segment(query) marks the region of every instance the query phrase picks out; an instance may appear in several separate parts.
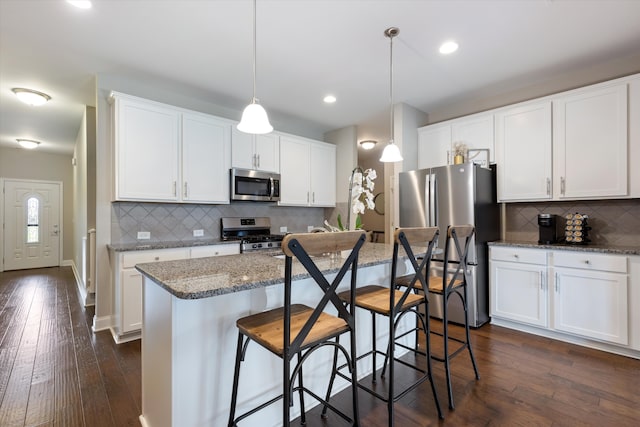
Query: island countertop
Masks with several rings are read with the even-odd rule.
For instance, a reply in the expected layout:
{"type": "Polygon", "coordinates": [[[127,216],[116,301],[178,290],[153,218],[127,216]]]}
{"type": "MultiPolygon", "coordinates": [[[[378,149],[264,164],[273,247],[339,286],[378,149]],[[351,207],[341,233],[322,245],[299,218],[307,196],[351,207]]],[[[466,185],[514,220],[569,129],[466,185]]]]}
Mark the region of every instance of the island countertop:
{"type": "MultiPolygon", "coordinates": [[[[138,264],[135,268],[173,295],[181,299],[200,299],[282,283],[284,279],[284,256],[252,252],[234,255],[138,264]]],[[[367,242],[360,250],[358,264],[359,268],[392,262],[393,245],[367,242]]],[[[314,257],[315,262],[324,274],[338,272],[344,260],[328,256],[314,257]]],[[[310,277],[299,261],[294,260],[293,269],[293,280],[310,277]]]]}

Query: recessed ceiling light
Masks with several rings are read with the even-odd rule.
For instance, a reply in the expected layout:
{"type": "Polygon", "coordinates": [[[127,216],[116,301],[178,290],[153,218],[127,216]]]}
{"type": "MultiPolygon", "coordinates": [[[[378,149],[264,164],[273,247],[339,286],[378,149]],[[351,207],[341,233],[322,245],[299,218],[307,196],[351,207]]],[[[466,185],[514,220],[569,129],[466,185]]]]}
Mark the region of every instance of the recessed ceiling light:
{"type": "Polygon", "coordinates": [[[85,9],[89,9],[93,6],[92,5],[91,1],[87,0],[67,0],[68,3],[78,8],[85,9]]]}
{"type": "Polygon", "coordinates": [[[17,139],[17,141],[21,147],[25,148],[26,149],[35,149],[41,143],[38,141],[26,139],[17,139]]]}
{"type": "Polygon", "coordinates": [[[12,88],[12,90],[17,97],[23,102],[29,105],[34,106],[38,106],[44,104],[52,98],[44,93],[33,90],[22,88],[12,88]]]}
{"type": "Polygon", "coordinates": [[[323,98],[323,100],[324,102],[329,104],[334,103],[337,101],[336,97],[332,95],[328,95],[323,98]]]}
{"type": "Polygon", "coordinates": [[[450,54],[454,52],[459,48],[458,44],[454,41],[449,41],[445,42],[440,46],[439,51],[442,54],[450,54]]]}
{"type": "Polygon", "coordinates": [[[368,150],[373,149],[377,143],[377,141],[373,140],[364,140],[359,142],[360,145],[363,149],[368,150]]]}

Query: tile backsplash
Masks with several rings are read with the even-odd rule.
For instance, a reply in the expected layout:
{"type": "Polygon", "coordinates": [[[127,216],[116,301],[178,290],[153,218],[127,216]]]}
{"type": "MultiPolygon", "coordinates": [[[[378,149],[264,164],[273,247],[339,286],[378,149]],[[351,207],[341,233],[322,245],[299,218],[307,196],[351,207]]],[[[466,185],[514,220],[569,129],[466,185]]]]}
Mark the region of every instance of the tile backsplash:
{"type": "Polygon", "coordinates": [[[144,242],[184,241],[216,239],[220,238],[220,217],[242,217],[251,216],[271,218],[271,233],[280,233],[280,226],[286,226],[289,232],[307,232],[307,226],[321,226],[324,220],[325,209],[321,208],[289,207],[280,207],[273,204],[259,203],[235,203],[228,205],[202,205],[154,203],[114,202],[112,206],[111,221],[111,243],[116,244],[138,243],[137,233],[141,231],[150,232],[150,239],[144,242]],[[204,237],[193,237],[193,230],[204,229],[204,237]]]}
{"type": "Polygon", "coordinates": [[[537,217],[539,213],[547,213],[563,216],[569,213],[581,213],[589,216],[588,224],[593,229],[588,232],[592,243],[625,246],[640,246],[640,199],[622,200],[582,201],[559,202],[523,203],[511,203],[506,205],[505,222],[506,226],[504,239],[510,240],[538,242],[538,232],[537,217]]]}

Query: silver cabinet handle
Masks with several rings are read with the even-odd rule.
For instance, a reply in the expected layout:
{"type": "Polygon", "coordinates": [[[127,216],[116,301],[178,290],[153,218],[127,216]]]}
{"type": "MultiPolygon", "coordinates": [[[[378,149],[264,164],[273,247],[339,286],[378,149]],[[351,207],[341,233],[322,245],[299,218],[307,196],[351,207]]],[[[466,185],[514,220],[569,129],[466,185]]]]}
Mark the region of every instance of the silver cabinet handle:
{"type": "Polygon", "coordinates": [[[310,192],[307,192],[307,203],[311,202],[310,201],[310,192]]]}
{"type": "Polygon", "coordinates": [[[155,257],[154,258],[155,261],[159,261],[160,259],[161,258],[157,256],[155,257]]]}
{"type": "Polygon", "coordinates": [[[173,195],[176,196],[177,196],[177,181],[173,181],[173,195]]]}
{"type": "Polygon", "coordinates": [[[188,198],[188,184],[186,181],[184,184],[184,198],[188,198]]]}
{"type": "Polygon", "coordinates": [[[560,188],[561,195],[565,195],[565,178],[563,177],[560,178],[561,184],[561,190],[560,188]]]}
{"type": "Polygon", "coordinates": [[[513,255],[515,259],[519,259],[519,255],[517,254],[515,254],[513,255]]]}
{"type": "Polygon", "coordinates": [[[543,290],[544,290],[543,276],[543,272],[541,270],[540,273],[540,289],[543,290]]]}
{"type": "Polygon", "coordinates": [[[559,291],[559,278],[557,273],[555,273],[555,292],[558,293],[559,291]]]}
{"type": "Polygon", "coordinates": [[[257,166],[259,169],[260,165],[260,155],[258,154],[256,155],[257,159],[257,166]]]}
{"type": "Polygon", "coordinates": [[[551,182],[550,178],[547,177],[546,180],[546,193],[549,197],[551,194],[551,182]]]}
{"type": "Polygon", "coordinates": [[[450,155],[451,151],[450,153],[450,150],[447,150],[447,165],[450,164],[451,164],[450,155]]]}
{"type": "Polygon", "coordinates": [[[588,265],[590,264],[590,260],[588,259],[583,262],[588,265]]]}
{"type": "Polygon", "coordinates": [[[312,195],[312,203],[315,203],[315,192],[313,192],[312,195]]]}

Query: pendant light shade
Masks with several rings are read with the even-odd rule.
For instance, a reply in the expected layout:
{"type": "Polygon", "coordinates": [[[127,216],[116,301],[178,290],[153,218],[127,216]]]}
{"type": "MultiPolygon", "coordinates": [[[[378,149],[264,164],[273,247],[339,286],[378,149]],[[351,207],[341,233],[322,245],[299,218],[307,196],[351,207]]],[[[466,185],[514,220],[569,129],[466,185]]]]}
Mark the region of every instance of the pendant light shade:
{"type": "Polygon", "coordinates": [[[397,145],[392,141],[391,140],[387,146],[384,149],[380,159],[381,162],[396,162],[403,161],[403,158],[397,145]]]}
{"type": "Polygon", "coordinates": [[[387,28],[384,33],[390,40],[390,119],[390,141],[384,149],[380,161],[383,162],[399,162],[404,161],[399,148],[394,141],[394,118],[393,95],[393,38],[399,34],[399,29],[395,27],[387,28]]]}
{"type": "Polygon", "coordinates": [[[254,98],[250,104],[244,109],[240,123],[239,122],[236,128],[242,132],[254,134],[264,134],[272,132],[273,128],[269,121],[267,114],[264,108],[258,103],[257,99],[254,98]]]}
{"type": "Polygon", "coordinates": [[[240,123],[238,123],[237,128],[239,131],[252,134],[265,134],[273,131],[273,128],[269,121],[266,111],[258,102],[256,95],[256,25],[256,0],[253,3],[254,8],[253,19],[253,96],[249,105],[244,109],[240,123]]]}

